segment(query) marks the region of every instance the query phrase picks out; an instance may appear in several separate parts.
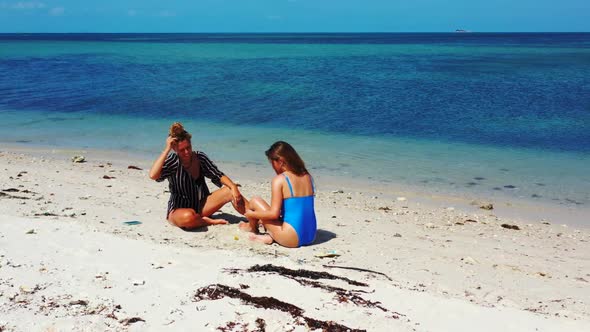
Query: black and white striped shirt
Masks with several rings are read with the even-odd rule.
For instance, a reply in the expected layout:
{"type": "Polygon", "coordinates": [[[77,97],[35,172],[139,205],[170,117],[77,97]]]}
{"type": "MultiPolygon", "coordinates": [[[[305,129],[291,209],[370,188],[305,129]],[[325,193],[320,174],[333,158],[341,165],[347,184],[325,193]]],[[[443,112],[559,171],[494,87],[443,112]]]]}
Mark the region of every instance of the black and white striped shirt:
{"type": "Polygon", "coordinates": [[[204,177],[211,179],[212,183],[219,187],[223,186],[220,179],[224,175],[208,157],[205,153],[199,151],[197,152],[193,151],[193,159],[195,154],[198,159],[200,168],[199,177],[195,179],[191,175],[181,164],[180,160],[177,154],[173,152],[168,155],[164,163],[160,176],[156,181],[160,182],[169,179],[169,187],[171,194],[168,204],[167,217],[173,209],[184,208],[193,208],[197,213],[201,213],[203,203],[210,192],[205,181],[204,177]]]}

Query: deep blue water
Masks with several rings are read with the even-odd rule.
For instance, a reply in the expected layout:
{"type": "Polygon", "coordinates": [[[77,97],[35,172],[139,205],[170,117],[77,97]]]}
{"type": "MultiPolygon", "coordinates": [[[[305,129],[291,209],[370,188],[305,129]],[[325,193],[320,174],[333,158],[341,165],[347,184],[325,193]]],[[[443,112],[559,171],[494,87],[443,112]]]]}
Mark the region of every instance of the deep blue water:
{"type": "Polygon", "coordinates": [[[590,152],[590,34],[452,34],[310,34],[300,35],[266,34],[241,35],[229,34],[29,34],[0,35],[0,109],[122,114],[148,118],[196,118],[222,122],[304,129],[346,134],[422,138],[445,141],[558,150],[590,152]]]}

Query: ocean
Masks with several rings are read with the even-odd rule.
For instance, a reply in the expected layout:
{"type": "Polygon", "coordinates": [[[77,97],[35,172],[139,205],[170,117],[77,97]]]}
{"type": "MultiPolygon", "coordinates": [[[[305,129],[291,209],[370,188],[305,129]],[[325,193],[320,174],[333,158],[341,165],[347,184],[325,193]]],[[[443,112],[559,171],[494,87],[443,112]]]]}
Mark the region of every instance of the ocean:
{"type": "Polygon", "coordinates": [[[384,34],[0,34],[0,143],[49,147],[115,150],[155,157],[162,149],[169,124],[180,120],[194,136],[193,145],[209,154],[221,167],[224,162],[266,165],[264,150],[276,140],[286,140],[294,145],[314,173],[382,183],[400,183],[427,191],[471,193],[490,197],[503,196],[574,207],[590,205],[590,33],[444,33],[384,34]]]}

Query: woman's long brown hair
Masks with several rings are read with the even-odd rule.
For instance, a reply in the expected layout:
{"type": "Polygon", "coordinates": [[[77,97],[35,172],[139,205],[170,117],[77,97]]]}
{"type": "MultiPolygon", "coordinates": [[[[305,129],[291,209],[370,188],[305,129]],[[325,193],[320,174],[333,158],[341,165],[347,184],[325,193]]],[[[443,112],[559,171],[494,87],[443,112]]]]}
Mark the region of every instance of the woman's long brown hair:
{"type": "Polygon", "coordinates": [[[289,170],[299,176],[303,175],[308,174],[305,164],[301,158],[295,150],[289,143],[282,141],[278,141],[273,143],[269,149],[265,153],[269,160],[278,160],[282,158],[286,164],[289,170]]]}

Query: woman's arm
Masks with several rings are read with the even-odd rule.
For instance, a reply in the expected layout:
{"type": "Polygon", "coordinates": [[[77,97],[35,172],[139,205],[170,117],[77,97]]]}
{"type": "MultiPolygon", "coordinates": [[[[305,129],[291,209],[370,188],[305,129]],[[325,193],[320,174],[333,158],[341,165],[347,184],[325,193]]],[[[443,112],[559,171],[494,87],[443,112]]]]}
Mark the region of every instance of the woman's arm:
{"type": "Polygon", "coordinates": [[[242,195],[239,190],[238,187],[231,179],[218,169],[218,167],[209,158],[206,154],[202,152],[198,152],[198,157],[201,164],[201,169],[204,176],[210,179],[216,185],[220,187],[224,185],[229,188],[232,194],[232,202],[235,207],[240,206],[243,200],[242,195]]]}
{"type": "Polygon", "coordinates": [[[239,190],[238,186],[228,177],[228,176],[225,175],[221,176],[220,181],[223,185],[227,186],[231,191],[232,195],[232,202],[236,205],[240,205],[242,201],[242,195],[239,190]]]}
{"type": "Polygon", "coordinates": [[[166,159],[171,150],[174,143],[175,143],[175,139],[169,136],[168,137],[166,141],[166,146],[160,155],[154,162],[151,168],[149,173],[149,177],[153,180],[156,180],[160,178],[162,171],[163,166],[166,159]]]}
{"type": "Polygon", "coordinates": [[[282,188],[284,181],[283,176],[279,175],[272,179],[271,190],[271,200],[270,209],[266,211],[256,210],[258,211],[248,211],[245,216],[249,218],[271,221],[274,220],[278,220],[280,217],[282,205],[283,197],[283,193],[282,188]]]}

